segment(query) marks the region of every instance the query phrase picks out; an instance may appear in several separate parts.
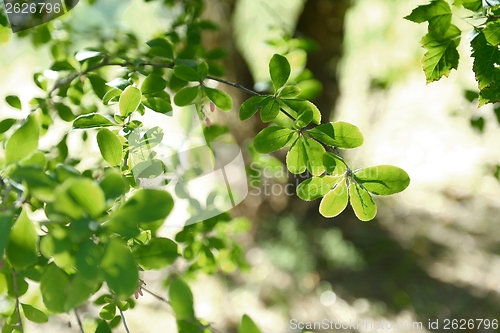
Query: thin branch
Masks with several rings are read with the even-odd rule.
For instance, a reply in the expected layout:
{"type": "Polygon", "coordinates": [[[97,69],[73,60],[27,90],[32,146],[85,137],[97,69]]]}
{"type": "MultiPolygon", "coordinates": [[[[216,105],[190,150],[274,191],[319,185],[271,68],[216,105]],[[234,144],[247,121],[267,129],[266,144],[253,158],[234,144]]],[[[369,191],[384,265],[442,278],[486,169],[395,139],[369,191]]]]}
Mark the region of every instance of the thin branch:
{"type": "Polygon", "coordinates": [[[123,324],[127,333],[130,333],[130,331],[128,327],[126,322],[125,317],[121,309],[118,306],[118,309],[120,313],[120,315],[122,319],[123,324]]]}
{"type": "Polygon", "coordinates": [[[168,304],[170,304],[168,300],[167,300],[161,296],[151,291],[144,287],[141,287],[142,290],[146,291],[146,292],[159,300],[168,304]]]}
{"type": "MultiPolygon", "coordinates": [[[[257,92],[247,88],[239,84],[228,81],[216,77],[210,76],[205,77],[209,79],[225,84],[244,91],[252,95],[257,96],[263,96],[257,92]]],[[[280,111],[293,121],[296,121],[296,118],[289,114],[287,111],[280,107],[280,111]]]]}
{"type": "Polygon", "coordinates": [[[81,333],[85,333],[83,327],[82,323],[76,308],[75,307],[74,311],[81,333]]]}
{"type": "Polygon", "coordinates": [[[17,326],[19,327],[20,333],[22,333],[24,332],[23,327],[20,309],[19,294],[18,289],[17,278],[17,274],[15,269],[14,268],[12,272],[13,276],[14,292],[15,293],[16,301],[15,308],[16,306],[16,311],[18,315],[18,319],[19,321],[17,326]]]}

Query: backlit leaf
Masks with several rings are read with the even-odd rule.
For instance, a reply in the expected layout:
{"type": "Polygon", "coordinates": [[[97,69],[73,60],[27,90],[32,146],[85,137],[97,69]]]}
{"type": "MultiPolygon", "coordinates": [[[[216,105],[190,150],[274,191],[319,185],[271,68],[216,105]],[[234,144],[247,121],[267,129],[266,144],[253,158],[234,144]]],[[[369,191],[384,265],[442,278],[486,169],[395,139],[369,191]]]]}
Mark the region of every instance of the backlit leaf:
{"type": "Polygon", "coordinates": [[[287,81],[290,75],[291,69],[290,65],[288,61],[285,57],[278,54],[274,54],[269,63],[269,68],[270,76],[276,91],[284,85],[287,81]]]}
{"type": "Polygon", "coordinates": [[[40,127],[35,115],[36,114],[30,114],[22,124],[12,135],[7,142],[5,154],[5,164],[8,165],[17,162],[26,157],[36,150],[38,146],[38,142],[40,131],[40,127]]]}
{"type": "Polygon", "coordinates": [[[349,186],[350,203],[355,213],[359,220],[364,221],[369,221],[373,219],[376,215],[377,211],[377,206],[370,194],[370,193],[357,184],[352,181],[349,186]]]}
{"type": "Polygon", "coordinates": [[[363,144],[364,140],[363,136],[358,127],[346,122],[331,122],[316,127],[308,131],[313,137],[327,145],[347,149],[359,147],[363,144]]]}
{"type": "Polygon", "coordinates": [[[27,214],[27,208],[24,207],[20,215],[13,225],[10,231],[9,239],[6,246],[6,255],[9,261],[16,270],[22,270],[35,264],[37,256],[37,247],[38,235],[31,220],[29,218],[27,214]]]}
{"type": "Polygon", "coordinates": [[[433,0],[429,5],[423,5],[419,6],[413,10],[411,14],[405,17],[405,19],[418,23],[429,21],[429,31],[434,32],[438,34],[443,35],[447,32],[450,27],[452,14],[451,9],[448,3],[444,0],[433,0]]]}
{"type": "Polygon", "coordinates": [[[97,137],[97,141],[102,157],[112,166],[119,166],[122,160],[123,150],[122,143],[118,136],[111,131],[105,128],[99,130],[97,137]]]}
{"type": "Polygon", "coordinates": [[[248,99],[241,105],[239,113],[240,120],[246,120],[252,117],[262,106],[264,100],[270,98],[272,98],[268,96],[254,96],[248,99]]]}
{"type": "Polygon", "coordinates": [[[316,177],[310,178],[306,180],[299,184],[296,191],[299,198],[306,201],[311,201],[324,196],[344,177],[340,175],[335,176],[328,176],[316,177]]]}
{"type": "Polygon", "coordinates": [[[407,188],[410,182],[410,179],[408,175],[403,169],[389,165],[382,165],[378,166],[375,166],[358,170],[354,174],[354,178],[358,184],[362,185],[365,189],[374,194],[379,195],[391,195],[402,191],[407,188]]]}
{"type": "Polygon", "coordinates": [[[203,87],[205,93],[208,98],[220,109],[224,111],[230,111],[232,107],[232,100],[230,96],[226,93],[220,90],[207,87],[203,87]]]}
{"type": "Polygon", "coordinates": [[[120,116],[128,116],[137,109],[141,101],[141,91],[137,88],[132,86],[128,86],[123,92],[120,97],[119,102],[120,116]]]}
{"type": "Polygon", "coordinates": [[[81,129],[96,128],[113,126],[117,126],[117,124],[112,122],[107,118],[99,114],[95,113],[88,114],[82,115],[76,118],[73,123],[73,129],[81,129]]]}
{"type": "Polygon", "coordinates": [[[326,194],[321,201],[319,208],[319,211],[323,216],[328,218],[337,216],[346,208],[348,201],[348,192],[345,178],[338,183],[336,187],[326,194]]]}

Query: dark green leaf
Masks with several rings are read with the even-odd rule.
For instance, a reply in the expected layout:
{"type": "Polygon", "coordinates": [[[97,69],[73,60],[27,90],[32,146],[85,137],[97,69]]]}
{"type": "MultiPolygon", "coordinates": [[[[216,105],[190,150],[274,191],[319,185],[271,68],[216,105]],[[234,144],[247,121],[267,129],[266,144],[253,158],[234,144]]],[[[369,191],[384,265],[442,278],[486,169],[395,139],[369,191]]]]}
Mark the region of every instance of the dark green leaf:
{"type": "Polygon", "coordinates": [[[262,107],[260,113],[261,118],[263,122],[269,122],[274,120],[278,115],[280,111],[280,108],[279,103],[276,98],[270,97],[271,98],[266,98],[262,103],[262,107]]]}
{"type": "Polygon", "coordinates": [[[301,89],[297,86],[285,86],[284,88],[279,91],[278,96],[279,98],[286,99],[294,98],[298,96],[301,92],[301,89]]]}
{"type": "Polygon", "coordinates": [[[43,275],[41,279],[40,285],[40,289],[42,296],[43,302],[49,311],[56,313],[61,313],[67,311],[64,307],[66,295],[65,291],[69,283],[69,276],[65,271],[58,267],[53,263],[51,263],[43,275]]]}
{"type": "Polygon", "coordinates": [[[455,25],[451,25],[444,35],[441,35],[431,32],[424,36],[420,43],[427,49],[422,61],[425,74],[428,83],[439,80],[443,76],[448,77],[452,69],[457,69],[459,60],[459,55],[457,49],[460,39],[461,32],[455,25]]]}
{"type": "Polygon", "coordinates": [[[137,109],[141,101],[141,91],[137,88],[132,86],[128,86],[123,92],[120,97],[119,102],[120,115],[125,117],[129,115],[137,109]]]}
{"type": "Polygon", "coordinates": [[[283,103],[296,113],[299,114],[303,112],[307,108],[308,108],[312,111],[313,115],[313,117],[312,122],[318,125],[321,123],[321,113],[318,108],[314,104],[309,101],[300,99],[285,99],[280,101],[284,102],[283,103]]]}
{"type": "Polygon", "coordinates": [[[214,89],[207,87],[203,87],[205,93],[208,98],[220,109],[224,111],[230,111],[232,107],[232,100],[230,96],[226,93],[220,90],[214,89]]]}
{"type": "Polygon", "coordinates": [[[101,76],[93,74],[87,74],[87,76],[96,95],[101,99],[103,99],[107,92],[112,89],[110,87],[106,85],[106,82],[101,76]]]}
{"type": "Polygon", "coordinates": [[[259,153],[264,154],[270,153],[277,150],[290,145],[298,138],[297,132],[293,130],[279,126],[273,126],[266,128],[259,133],[258,133],[254,140],[254,147],[259,153]]]}
{"type": "Polygon", "coordinates": [[[165,114],[172,111],[172,107],[169,99],[168,101],[162,98],[158,97],[151,97],[146,100],[142,102],[144,106],[156,112],[160,113],[165,114]]]}
{"type": "Polygon", "coordinates": [[[17,121],[16,119],[8,118],[3,120],[0,123],[0,134],[4,133],[10,129],[17,121]]]}
{"type": "Polygon", "coordinates": [[[11,107],[16,108],[21,110],[22,109],[22,105],[20,100],[18,96],[14,95],[10,95],[6,97],[5,100],[11,107]]]}
{"type": "Polygon", "coordinates": [[[142,84],[141,89],[142,93],[145,94],[151,94],[156,93],[162,91],[166,88],[167,84],[167,81],[163,79],[160,75],[152,73],[146,78],[142,84]]]}
{"type": "Polygon", "coordinates": [[[170,42],[163,38],[155,38],[155,39],[148,41],[146,44],[151,47],[150,51],[147,53],[150,55],[167,58],[168,59],[172,59],[174,58],[172,45],[170,42]]]}
{"type": "Polygon", "coordinates": [[[61,185],[56,188],[54,192],[55,197],[54,206],[55,210],[75,219],[83,218],[84,212],[88,212],[94,218],[99,217],[105,208],[105,197],[103,192],[99,186],[91,180],[86,178],[70,178],[61,185]]]}
{"type": "Polygon", "coordinates": [[[482,9],[482,0],[455,0],[453,4],[456,6],[462,5],[463,7],[472,11],[478,12],[479,11],[482,9]]]}
{"type": "Polygon", "coordinates": [[[121,78],[116,78],[111,81],[105,84],[113,88],[118,89],[122,91],[132,84],[131,82],[125,79],[121,78]]]}
{"type": "Polygon", "coordinates": [[[254,96],[248,99],[241,105],[239,113],[240,120],[246,120],[252,117],[262,106],[264,100],[266,99],[270,99],[272,97],[266,96],[254,96]]]}
{"type": "Polygon", "coordinates": [[[177,92],[174,97],[174,103],[179,106],[185,106],[191,104],[192,104],[193,100],[197,97],[199,89],[198,90],[199,86],[196,86],[192,87],[186,87],[177,92]]]}
{"type": "Polygon", "coordinates": [[[346,149],[359,147],[364,143],[364,139],[362,134],[356,126],[349,123],[343,122],[332,122],[330,123],[324,124],[307,131],[310,134],[315,138],[321,142],[327,145],[346,149]]]}
{"type": "Polygon", "coordinates": [[[12,214],[7,213],[3,213],[5,214],[0,215],[0,254],[3,254],[5,248],[8,241],[11,228],[13,224],[13,218],[12,214]]]}
{"type": "Polygon", "coordinates": [[[371,196],[369,192],[362,188],[357,184],[351,182],[349,186],[350,203],[355,213],[359,220],[364,221],[370,221],[375,217],[377,212],[377,208],[376,204],[371,196]]]}
{"type": "Polygon", "coordinates": [[[18,270],[22,270],[35,264],[37,256],[37,247],[38,235],[35,230],[34,225],[27,215],[26,208],[23,208],[21,214],[12,227],[9,237],[9,240],[6,246],[6,255],[12,266],[18,270]]]}
{"type": "Polygon", "coordinates": [[[106,246],[105,253],[101,261],[100,266],[104,275],[105,280],[111,290],[116,293],[117,296],[122,299],[128,297],[136,291],[139,285],[139,281],[138,268],[129,249],[121,239],[117,238],[111,238],[106,246]]]}
{"type": "Polygon", "coordinates": [[[174,73],[177,77],[186,81],[190,81],[197,82],[201,80],[201,79],[196,70],[189,66],[183,65],[176,65],[174,68],[174,73]]]}
{"type": "Polygon", "coordinates": [[[346,208],[348,201],[348,192],[345,177],[329,192],[322,199],[319,207],[319,211],[323,216],[328,218],[337,216],[346,208]]]}
{"type": "Polygon", "coordinates": [[[76,255],[75,261],[77,270],[80,275],[90,281],[94,280],[99,277],[99,267],[103,254],[102,245],[98,245],[93,242],[87,239],[83,244],[81,244],[80,248],[76,255]]]}
{"type": "Polygon", "coordinates": [[[54,103],[54,106],[56,109],[60,118],[65,121],[68,122],[72,122],[75,118],[75,116],[69,107],[62,103],[56,103],[58,102],[54,103]]]}
{"type": "Polygon", "coordinates": [[[115,199],[129,191],[129,186],[124,177],[118,171],[114,170],[109,170],[99,184],[104,193],[107,200],[111,199],[115,199]]]}
{"type": "Polygon", "coordinates": [[[270,76],[276,91],[282,87],[287,81],[290,75],[291,69],[290,65],[288,61],[285,57],[278,54],[274,54],[269,63],[269,68],[270,76]]]}
{"type": "Polygon", "coordinates": [[[38,309],[28,304],[21,303],[21,304],[25,317],[29,320],[36,323],[44,323],[48,322],[48,317],[45,313],[38,309]]]}
{"type": "Polygon", "coordinates": [[[122,160],[123,150],[122,143],[118,136],[111,131],[105,128],[100,129],[97,135],[97,141],[102,157],[112,166],[119,166],[122,160]]]}
{"type": "Polygon", "coordinates": [[[193,296],[189,287],[181,278],[177,278],[172,281],[169,288],[169,292],[170,304],[175,314],[176,319],[178,320],[194,319],[193,300],[193,296]]]}
{"type": "Polygon", "coordinates": [[[391,195],[402,191],[407,188],[410,182],[410,179],[407,173],[402,169],[394,166],[386,165],[382,165],[361,169],[355,172],[354,175],[356,182],[372,193],[378,195],[391,195]]]}
{"type": "Polygon", "coordinates": [[[35,114],[31,113],[17,130],[12,135],[7,142],[5,150],[5,165],[8,165],[17,162],[31,154],[37,149],[40,130],[40,127],[35,114]]]}
{"type": "Polygon", "coordinates": [[[472,56],[474,59],[473,68],[480,91],[479,98],[479,106],[489,103],[500,101],[500,70],[497,66],[500,61],[500,50],[495,46],[490,45],[482,32],[476,31],[475,37],[471,40],[472,56]]]}
{"type": "Polygon", "coordinates": [[[419,6],[413,10],[411,14],[405,17],[405,19],[418,23],[429,21],[429,32],[435,32],[438,34],[443,35],[447,32],[450,27],[452,14],[451,9],[448,3],[444,0],[433,0],[429,5],[423,5],[419,6]]]}
{"type": "Polygon", "coordinates": [[[73,129],[79,129],[98,128],[112,126],[117,126],[117,124],[112,122],[107,118],[99,114],[95,113],[90,113],[92,114],[87,114],[77,117],[73,123],[73,129]]]}
{"type": "Polygon", "coordinates": [[[286,158],[286,164],[289,171],[294,174],[300,174],[306,171],[307,167],[307,156],[306,151],[303,140],[299,138],[300,139],[296,140],[288,152],[286,158]]]}
{"type": "Polygon", "coordinates": [[[172,264],[180,254],[177,244],[168,238],[153,238],[151,241],[144,245],[139,245],[134,248],[133,255],[139,265],[146,270],[155,269],[161,269],[172,264]]]}
{"type": "Polygon", "coordinates": [[[76,71],[76,69],[67,61],[56,61],[50,68],[51,70],[56,71],[66,71],[64,70],[76,71]]]}

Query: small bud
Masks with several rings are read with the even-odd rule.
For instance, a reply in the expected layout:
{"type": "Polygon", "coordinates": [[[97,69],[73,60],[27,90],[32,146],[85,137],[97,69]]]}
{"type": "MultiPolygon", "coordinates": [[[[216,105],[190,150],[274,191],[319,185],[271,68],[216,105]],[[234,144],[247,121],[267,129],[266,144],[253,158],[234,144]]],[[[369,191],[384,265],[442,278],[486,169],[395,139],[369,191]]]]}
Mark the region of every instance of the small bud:
{"type": "Polygon", "coordinates": [[[211,122],[209,118],[206,118],[206,125],[209,129],[211,125],[211,122]]]}
{"type": "Polygon", "coordinates": [[[211,112],[214,112],[215,110],[215,106],[213,102],[210,102],[210,108],[211,112]]]}

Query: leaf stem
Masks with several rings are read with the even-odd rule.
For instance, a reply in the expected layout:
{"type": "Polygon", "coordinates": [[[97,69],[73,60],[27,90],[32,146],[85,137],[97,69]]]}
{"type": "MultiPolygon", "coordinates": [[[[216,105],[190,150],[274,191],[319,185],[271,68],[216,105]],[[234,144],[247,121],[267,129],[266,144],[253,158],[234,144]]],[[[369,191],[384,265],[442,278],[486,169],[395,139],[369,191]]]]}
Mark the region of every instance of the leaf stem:
{"type": "Polygon", "coordinates": [[[17,326],[19,327],[20,333],[24,333],[23,326],[20,309],[19,294],[18,289],[17,278],[17,274],[15,269],[13,268],[12,272],[13,278],[14,290],[16,301],[16,305],[15,303],[16,310],[18,317],[18,324],[17,326]]]}
{"type": "Polygon", "coordinates": [[[130,333],[130,331],[127,325],[125,317],[121,309],[119,308],[121,307],[118,307],[119,313],[120,311],[120,316],[121,316],[124,327],[127,333],[130,333]]]}
{"type": "Polygon", "coordinates": [[[81,320],[76,308],[74,309],[74,313],[76,317],[81,333],[85,333],[83,328],[81,320]]]}

